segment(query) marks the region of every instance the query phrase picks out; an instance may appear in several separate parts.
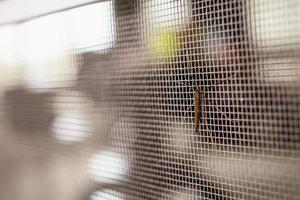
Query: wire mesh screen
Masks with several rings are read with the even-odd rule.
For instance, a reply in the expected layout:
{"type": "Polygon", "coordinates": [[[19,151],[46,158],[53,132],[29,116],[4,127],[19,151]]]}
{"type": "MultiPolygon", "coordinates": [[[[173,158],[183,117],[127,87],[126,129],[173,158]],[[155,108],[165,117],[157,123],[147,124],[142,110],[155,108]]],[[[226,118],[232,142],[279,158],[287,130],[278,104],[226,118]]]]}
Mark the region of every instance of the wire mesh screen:
{"type": "Polygon", "coordinates": [[[187,200],[206,199],[299,199],[300,195],[300,128],[300,62],[299,58],[300,48],[300,3],[296,0],[285,1],[275,0],[117,0],[113,1],[101,1],[0,27],[1,107],[0,199],[102,200],[107,199],[187,200]]]}

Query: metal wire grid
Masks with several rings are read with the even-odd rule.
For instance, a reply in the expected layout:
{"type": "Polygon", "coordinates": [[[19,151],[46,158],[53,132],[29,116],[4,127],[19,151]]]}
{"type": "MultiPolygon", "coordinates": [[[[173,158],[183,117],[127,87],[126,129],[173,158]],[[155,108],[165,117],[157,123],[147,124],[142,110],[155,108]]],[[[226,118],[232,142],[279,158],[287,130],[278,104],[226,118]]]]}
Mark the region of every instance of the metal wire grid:
{"type": "MultiPolygon", "coordinates": [[[[299,195],[298,188],[300,184],[299,141],[299,111],[298,46],[299,26],[296,18],[300,5],[297,1],[247,1],[199,0],[131,1],[114,1],[115,16],[111,24],[111,33],[115,39],[111,48],[94,52],[95,47],[106,44],[97,44],[83,48],[89,53],[81,53],[82,48],[74,46],[69,50],[73,56],[79,57],[79,67],[76,79],[69,89],[81,92],[93,102],[79,107],[91,106],[94,122],[98,125],[93,138],[82,144],[97,149],[102,145],[100,130],[105,129],[114,152],[120,153],[121,157],[127,160],[127,168],[116,172],[123,178],[112,178],[116,184],[105,186],[112,190],[105,190],[105,194],[97,192],[90,196],[90,199],[160,199],[297,199],[299,195]],[[205,102],[201,101],[202,108],[198,135],[194,129],[194,95],[197,85],[204,93],[205,102]],[[105,118],[100,117],[104,112],[105,118]]],[[[110,163],[103,162],[103,171],[110,172],[110,163]]],[[[76,96],[62,106],[72,103],[77,104],[76,96]]],[[[77,45],[85,41],[75,41],[77,45]]],[[[31,125],[36,126],[36,122],[30,122],[31,125]]]]}
{"type": "MultiPolygon", "coordinates": [[[[141,37],[147,42],[151,34],[161,34],[164,22],[176,33],[175,41],[179,43],[179,55],[166,60],[164,52],[147,66],[138,70],[142,74],[148,73],[147,78],[143,78],[143,85],[134,86],[138,82],[130,73],[131,83],[128,90],[142,91],[135,96],[143,95],[141,106],[136,112],[138,124],[134,147],[135,159],[129,178],[131,185],[126,188],[138,199],[176,198],[173,191],[187,192],[185,199],[191,198],[234,199],[246,198],[250,199],[297,198],[298,178],[294,176],[298,170],[298,134],[299,124],[297,94],[294,87],[285,82],[278,85],[262,76],[260,72],[265,70],[265,57],[272,59],[261,52],[267,52],[257,35],[261,34],[256,24],[258,10],[250,10],[257,6],[265,7],[258,2],[232,1],[186,1],[187,6],[174,1],[157,2],[153,1],[141,2],[142,10],[148,16],[155,16],[155,12],[160,12],[159,17],[146,18],[146,28],[160,26],[156,31],[150,30],[141,37]],[[194,89],[198,85],[203,89],[207,88],[206,113],[202,115],[200,136],[195,136],[193,129],[194,113],[193,115],[194,89]],[[179,20],[168,16],[171,11],[161,14],[161,10],[171,10],[172,6],[182,11],[184,6],[188,11],[187,19],[180,19],[186,17],[185,13],[177,15],[179,20]],[[212,136],[217,147],[212,149],[212,136]],[[287,165],[282,165],[282,158],[287,165]],[[200,195],[192,195],[198,191],[200,195]]],[[[170,47],[169,51],[175,50],[170,47]]]]}

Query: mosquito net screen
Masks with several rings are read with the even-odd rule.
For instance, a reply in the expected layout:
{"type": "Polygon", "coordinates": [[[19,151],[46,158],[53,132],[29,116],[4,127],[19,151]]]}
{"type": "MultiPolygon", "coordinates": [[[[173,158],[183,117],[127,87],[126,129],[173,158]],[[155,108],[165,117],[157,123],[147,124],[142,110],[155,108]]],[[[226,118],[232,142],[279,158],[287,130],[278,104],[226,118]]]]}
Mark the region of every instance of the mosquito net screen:
{"type": "Polygon", "coordinates": [[[1,127],[0,144],[0,199],[22,200],[56,200],[121,200],[134,199],[138,200],[259,199],[299,199],[300,195],[300,53],[300,2],[296,0],[285,1],[279,0],[117,0],[113,1],[100,1],[0,26],[0,101],[1,127]]]}

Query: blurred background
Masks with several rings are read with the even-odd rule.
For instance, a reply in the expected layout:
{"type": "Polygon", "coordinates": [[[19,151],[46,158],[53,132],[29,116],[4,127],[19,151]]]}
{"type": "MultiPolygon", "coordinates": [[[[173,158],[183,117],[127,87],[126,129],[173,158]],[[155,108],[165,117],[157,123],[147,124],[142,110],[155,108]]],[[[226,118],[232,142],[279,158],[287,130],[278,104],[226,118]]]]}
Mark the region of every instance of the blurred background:
{"type": "Polygon", "coordinates": [[[300,3],[296,0],[285,1],[275,0],[99,0],[36,1],[0,0],[0,199],[21,200],[49,199],[53,200],[156,199],[169,200],[202,199],[300,199],[300,174],[300,59],[300,3]],[[195,130],[195,103],[194,94],[197,87],[201,89],[200,123],[199,130],[195,130]]]}

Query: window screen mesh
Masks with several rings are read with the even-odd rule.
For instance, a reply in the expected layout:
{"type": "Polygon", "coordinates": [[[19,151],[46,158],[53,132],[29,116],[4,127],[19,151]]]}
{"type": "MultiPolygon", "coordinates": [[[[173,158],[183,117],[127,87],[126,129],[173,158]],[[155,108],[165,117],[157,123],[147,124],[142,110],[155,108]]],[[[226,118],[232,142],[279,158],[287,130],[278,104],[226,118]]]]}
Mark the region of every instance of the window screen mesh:
{"type": "Polygon", "coordinates": [[[300,177],[300,92],[299,44],[300,32],[300,3],[296,0],[285,1],[271,0],[118,0],[98,2],[0,27],[0,79],[1,115],[0,190],[1,199],[101,200],[108,199],[190,200],[203,199],[299,199],[300,177]]]}

